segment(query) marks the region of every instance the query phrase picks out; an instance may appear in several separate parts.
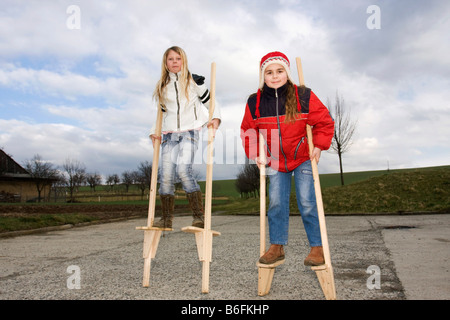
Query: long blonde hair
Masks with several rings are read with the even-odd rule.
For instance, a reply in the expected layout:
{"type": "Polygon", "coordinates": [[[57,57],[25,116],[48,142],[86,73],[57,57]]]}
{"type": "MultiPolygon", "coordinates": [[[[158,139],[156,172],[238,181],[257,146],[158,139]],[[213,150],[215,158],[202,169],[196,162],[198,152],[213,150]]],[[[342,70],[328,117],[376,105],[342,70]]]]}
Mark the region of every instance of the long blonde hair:
{"type": "Polygon", "coordinates": [[[161,78],[157,83],[153,94],[153,98],[159,101],[159,104],[164,105],[165,101],[164,97],[165,97],[164,91],[166,87],[170,80],[169,71],[167,67],[167,58],[170,51],[173,51],[180,55],[182,60],[182,68],[180,73],[179,82],[184,90],[185,95],[187,100],[189,100],[189,83],[192,78],[190,71],[189,73],[188,65],[187,56],[183,49],[177,46],[172,46],[166,50],[163,56],[161,67],[161,78]]]}

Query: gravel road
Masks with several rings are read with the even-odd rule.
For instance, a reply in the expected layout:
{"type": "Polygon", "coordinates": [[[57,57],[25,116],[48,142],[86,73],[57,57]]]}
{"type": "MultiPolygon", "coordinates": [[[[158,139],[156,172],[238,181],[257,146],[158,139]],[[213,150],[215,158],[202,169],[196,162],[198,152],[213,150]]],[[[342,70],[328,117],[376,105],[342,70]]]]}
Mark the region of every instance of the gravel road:
{"type": "MultiPolygon", "coordinates": [[[[324,300],[315,272],[303,265],[303,260],[309,251],[300,217],[294,215],[290,220],[289,244],[286,248],[286,262],[276,269],[270,293],[262,297],[257,295],[258,271],[255,263],[259,255],[259,216],[212,216],[212,229],[222,233],[213,239],[213,260],[210,266],[210,289],[208,294],[201,294],[202,266],[198,259],[194,235],[182,232],[180,228],[191,223],[191,217],[175,217],[174,231],[165,233],[160,242],[156,256],[152,261],[150,287],[142,288],[142,275],[144,261],[142,257],[143,231],[135,230],[136,226],[146,226],[146,219],[134,219],[0,239],[0,300],[52,300],[56,299],[73,300],[234,300],[249,300],[261,302],[272,300],[324,300]]],[[[449,248],[450,236],[450,214],[436,215],[407,215],[327,216],[326,220],[338,300],[345,300],[404,300],[429,299],[448,300],[450,296],[449,248]]]]}

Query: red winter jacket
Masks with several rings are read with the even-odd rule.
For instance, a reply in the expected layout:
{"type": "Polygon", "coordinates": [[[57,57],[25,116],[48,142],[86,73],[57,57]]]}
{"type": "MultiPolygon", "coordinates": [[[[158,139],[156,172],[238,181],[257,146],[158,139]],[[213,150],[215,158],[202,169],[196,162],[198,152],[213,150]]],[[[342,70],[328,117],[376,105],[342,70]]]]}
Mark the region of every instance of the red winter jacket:
{"type": "Polygon", "coordinates": [[[329,149],[334,133],[334,122],[328,110],[309,88],[297,88],[297,105],[301,116],[297,117],[294,122],[285,123],[285,109],[286,95],[288,84],[276,89],[270,88],[265,84],[261,94],[255,94],[249,97],[241,127],[241,138],[248,159],[255,159],[259,154],[259,132],[261,132],[265,140],[265,148],[267,160],[270,167],[278,171],[289,172],[293,170],[309,158],[309,149],[307,141],[306,124],[309,124],[312,128],[314,146],[324,150],[329,149]]]}

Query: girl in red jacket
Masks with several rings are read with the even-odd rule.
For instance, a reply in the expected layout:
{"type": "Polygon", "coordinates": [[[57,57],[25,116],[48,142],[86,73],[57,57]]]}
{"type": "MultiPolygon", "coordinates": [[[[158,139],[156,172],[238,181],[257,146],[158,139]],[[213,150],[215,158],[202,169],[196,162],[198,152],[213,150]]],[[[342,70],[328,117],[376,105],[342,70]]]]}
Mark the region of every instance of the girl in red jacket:
{"type": "Polygon", "coordinates": [[[303,86],[297,87],[292,80],[290,73],[290,64],[288,59],[282,52],[271,52],[262,58],[260,64],[260,84],[257,93],[252,95],[248,99],[244,116],[241,126],[241,137],[247,157],[255,161],[259,166],[268,164],[269,186],[269,207],[268,212],[270,241],[271,245],[267,252],[260,258],[260,263],[269,264],[284,259],[284,251],[283,247],[288,241],[289,213],[289,199],[291,191],[291,180],[294,175],[297,202],[311,250],[305,261],[305,265],[319,265],[324,263],[311,163],[310,159],[315,158],[318,162],[322,151],[329,149],[334,132],[334,122],[327,109],[310,89],[303,86]],[[265,139],[266,163],[260,161],[258,144],[260,132],[265,139]],[[306,123],[312,126],[314,149],[310,158],[306,132],[306,123]]]}

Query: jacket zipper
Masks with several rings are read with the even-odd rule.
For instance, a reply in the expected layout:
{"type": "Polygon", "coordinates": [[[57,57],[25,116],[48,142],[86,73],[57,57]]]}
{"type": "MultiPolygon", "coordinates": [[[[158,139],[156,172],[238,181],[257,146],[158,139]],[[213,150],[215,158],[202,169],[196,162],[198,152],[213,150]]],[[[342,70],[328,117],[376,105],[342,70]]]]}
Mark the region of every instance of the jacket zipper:
{"type": "Polygon", "coordinates": [[[283,149],[282,142],[281,127],[279,117],[279,109],[278,111],[279,106],[278,99],[277,89],[275,89],[276,103],[276,108],[277,124],[279,131],[279,135],[280,149],[284,158],[286,171],[290,171],[288,169],[287,163],[287,159],[283,149]]]}
{"type": "Polygon", "coordinates": [[[175,73],[176,77],[176,81],[174,83],[176,93],[177,109],[177,124],[178,132],[180,129],[180,107],[178,91],[176,83],[177,83],[178,79],[178,75],[176,74],[175,73]]]}

